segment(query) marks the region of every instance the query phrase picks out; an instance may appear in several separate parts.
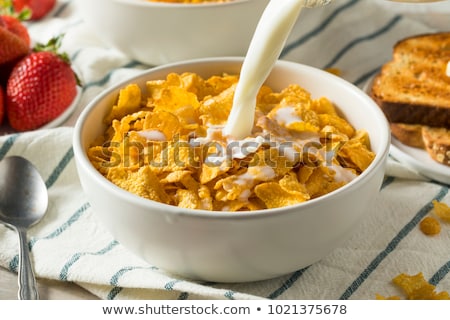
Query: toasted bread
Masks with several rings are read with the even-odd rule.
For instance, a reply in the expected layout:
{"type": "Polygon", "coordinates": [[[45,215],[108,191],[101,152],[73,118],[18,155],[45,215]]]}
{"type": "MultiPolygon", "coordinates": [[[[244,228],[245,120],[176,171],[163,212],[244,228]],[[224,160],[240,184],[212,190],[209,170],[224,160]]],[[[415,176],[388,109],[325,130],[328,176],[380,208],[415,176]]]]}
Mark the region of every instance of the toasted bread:
{"type": "Polygon", "coordinates": [[[425,146],[422,134],[423,125],[414,124],[394,123],[390,123],[391,133],[394,137],[405,145],[417,148],[425,149],[425,146]]]}
{"type": "Polygon", "coordinates": [[[450,130],[442,127],[432,127],[415,124],[391,123],[391,133],[395,138],[405,145],[426,150],[432,159],[442,164],[450,166],[450,130]]]}
{"type": "Polygon", "coordinates": [[[426,150],[434,160],[440,163],[445,165],[450,166],[450,130],[445,128],[435,128],[424,126],[422,129],[422,135],[426,150]]]}
{"type": "Polygon", "coordinates": [[[427,34],[410,37],[397,42],[393,49],[393,56],[392,60],[383,65],[380,72],[374,79],[370,90],[370,94],[384,112],[391,126],[392,135],[404,144],[412,147],[421,148],[427,151],[432,159],[440,163],[450,166],[450,78],[447,74],[447,70],[450,60],[450,32],[440,32],[442,33],[427,34]]]}
{"type": "Polygon", "coordinates": [[[393,49],[393,59],[385,64],[373,82],[370,94],[384,112],[390,123],[418,124],[437,127],[450,128],[450,79],[446,74],[447,65],[450,60],[450,31],[438,33],[421,35],[407,38],[398,42],[393,49]]]}

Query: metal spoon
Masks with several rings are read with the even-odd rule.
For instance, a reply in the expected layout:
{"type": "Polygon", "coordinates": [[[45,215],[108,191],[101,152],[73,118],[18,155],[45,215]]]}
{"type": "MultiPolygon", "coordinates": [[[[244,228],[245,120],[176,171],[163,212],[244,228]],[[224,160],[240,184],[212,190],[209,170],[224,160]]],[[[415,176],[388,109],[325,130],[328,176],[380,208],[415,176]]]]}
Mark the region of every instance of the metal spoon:
{"type": "Polygon", "coordinates": [[[235,91],[233,105],[226,125],[223,131],[224,135],[240,140],[250,135],[253,127],[253,123],[257,93],[269,74],[280,54],[290,32],[302,8],[312,8],[322,6],[329,4],[333,0],[271,0],[265,9],[259,21],[255,31],[242,66],[240,78],[235,91]]]}
{"type": "Polygon", "coordinates": [[[6,224],[17,231],[19,238],[19,265],[18,278],[19,285],[18,298],[22,300],[36,300],[39,298],[34,274],[30,259],[26,233],[28,228],[39,222],[46,212],[48,204],[48,196],[46,186],[39,173],[36,169],[27,159],[17,156],[11,156],[3,159],[0,163],[0,222],[6,224]]]}

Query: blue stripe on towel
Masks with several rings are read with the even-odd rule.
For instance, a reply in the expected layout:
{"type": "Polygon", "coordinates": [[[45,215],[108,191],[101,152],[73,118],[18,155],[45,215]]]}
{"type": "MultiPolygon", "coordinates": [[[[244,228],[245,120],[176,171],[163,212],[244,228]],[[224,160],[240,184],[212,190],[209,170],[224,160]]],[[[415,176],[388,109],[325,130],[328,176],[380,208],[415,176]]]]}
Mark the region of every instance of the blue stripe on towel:
{"type": "Polygon", "coordinates": [[[384,180],[380,189],[382,190],[395,181],[395,177],[389,176],[387,176],[384,180]]]}
{"type": "Polygon", "coordinates": [[[69,0],[68,2],[64,3],[62,3],[57,7],[52,16],[52,17],[56,18],[62,15],[65,10],[71,3],[69,0]]]}
{"type": "Polygon", "coordinates": [[[450,261],[448,261],[429,279],[429,283],[436,286],[437,285],[438,285],[441,280],[450,272],[450,261]]]}
{"type": "Polygon", "coordinates": [[[121,269],[115,274],[113,276],[110,281],[110,284],[113,285],[118,285],[119,279],[126,273],[135,270],[153,270],[151,271],[159,270],[159,268],[155,266],[147,266],[143,267],[137,266],[129,266],[121,269]]]}
{"type": "Polygon", "coordinates": [[[65,231],[74,223],[79,220],[81,216],[85,213],[88,208],[90,208],[90,203],[86,202],[76,210],[74,214],[66,221],[60,226],[52,232],[46,236],[45,237],[37,238],[32,238],[29,242],[30,250],[38,240],[48,240],[53,239],[57,237],[65,231]]]}
{"type": "Polygon", "coordinates": [[[276,299],[289,289],[291,288],[294,283],[298,280],[309,267],[307,267],[294,272],[282,285],[282,286],[273,292],[268,296],[268,299],[276,299]]]}
{"type": "Polygon", "coordinates": [[[179,296],[177,300],[187,300],[189,296],[189,293],[185,292],[182,292],[179,296]]]}
{"type": "Polygon", "coordinates": [[[403,17],[399,15],[395,15],[388,23],[388,24],[383,27],[375,32],[371,34],[360,37],[354,39],[349,43],[334,56],[323,68],[326,69],[334,66],[336,62],[340,60],[341,57],[345,55],[346,51],[347,52],[355,46],[360,43],[369,40],[371,40],[385,33],[395,26],[402,18],[403,17]]]}
{"type": "Polygon", "coordinates": [[[227,290],[224,294],[224,297],[230,300],[235,300],[234,296],[235,292],[230,290],[228,292],[227,290]]]}
{"type": "Polygon", "coordinates": [[[122,287],[114,287],[108,294],[106,298],[108,300],[114,300],[115,298],[123,289],[122,287]]]}
{"type": "Polygon", "coordinates": [[[341,12],[356,4],[360,0],[353,0],[338,8],[327,18],[318,26],[314,29],[300,38],[290,44],[286,45],[279,57],[282,58],[288,54],[291,51],[297,48],[306,42],[310,39],[316,36],[325,29],[325,27],[331,23],[338,15],[341,12]]]}
{"type": "MultiPolygon", "coordinates": [[[[37,241],[42,240],[47,240],[52,239],[57,237],[71,226],[74,222],[78,221],[82,214],[90,207],[90,203],[85,203],[65,222],[53,232],[46,236],[41,238],[31,238],[28,244],[29,250],[31,250],[37,241]]],[[[11,260],[9,264],[9,270],[14,271],[12,272],[17,272],[19,260],[19,256],[15,255],[11,260]]]]}
{"type": "Polygon", "coordinates": [[[177,280],[173,280],[165,284],[164,287],[166,290],[170,291],[174,290],[174,286],[178,283],[183,281],[184,280],[175,279],[177,280]]]}
{"type": "Polygon", "coordinates": [[[152,270],[158,270],[158,268],[154,266],[148,267],[127,266],[122,268],[113,275],[110,280],[110,285],[114,286],[110,292],[108,294],[106,299],[111,300],[115,299],[118,294],[123,290],[123,288],[118,286],[119,280],[123,275],[130,271],[137,270],[149,269],[152,270]]]}
{"type": "MultiPolygon", "coordinates": [[[[82,51],[83,50],[79,49],[75,51],[70,58],[72,62],[76,60],[78,56],[82,51]]],[[[82,86],[84,86],[83,83],[82,86]]]]}
{"type": "Polygon", "coordinates": [[[9,136],[0,148],[0,160],[4,158],[5,156],[9,151],[18,137],[19,137],[19,134],[13,134],[9,136]]]}
{"type": "Polygon", "coordinates": [[[96,256],[99,255],[103,255],[107,253],[112,250],[112,249],[118,245],[118,243],[115,239],[106,246],[100,250],[96,252],[80,252],[73,255],[63,267],[60,272],[59,279],[63,281],[67,281],[68,277],[69,269],[82,257],[86,255],[92,255],[96,256]]]}
{"type": "Polygon", "coordinates": [[[49,188],[53,185],[72,159],[74,155],[72,147],[70,147],[63,157],[54,169],[50,176],[48,178],[45,184],[46,184],[47,188],[49,188]]]}
{"type": "Polygon", "coordinates": [[[113,276],[110,281],[110,284],[114,286],[112,290],[108,293],[107,298],[107,300],[113,300],[123,289],[124,288],[120,287],[117,286],[119,278],[128,271],[136,269],[136,267],[130,267],[125,267],[121,269],[116,273],[113,276]]]}
{"type": "Polygon", "coordinates": [[[382,66],[380,66],[376,68],[367,72],[354,81],[353,84],[357,86],[361,86],[365,84],[366,84],[367,81],[373,77],[380,71],[381,67],[382,66]]]}
{"type": "Polygon", "coordinates": [[[8,267],[10,271],[17,272],[18,268],[19,260],[19,255],[15,255],[11,260],[8,267]]]}
{"type": "MultiPolygon", "coordinates": [[[[419,210],[419,211],[400,231],[389,243],[386,248],[375,257],[375,258],[366,268],[343,293],[340,298],[344,300],[349,299],[353,293],[357,290],[370,275],[390,253],[394,251],[397,246],[418,224],[422,219],[433,207],[431,199],[426,205],[419,210]]],[[[442,187],[439,192],[434,199],[440,201],[448,192],[448,187],[442,187]]]]}
{"type": "Polygon", "coordinates": [[[113,275],[110,280],[110,284],[114,286],[117,286],[120,278],[125,274],[130,271],[137,270],[147,269],[154,270],[158,270],[158,268],[153,266],[149,267],[142,267],[132,266],[128,266],[122,268],[113,275]]]}

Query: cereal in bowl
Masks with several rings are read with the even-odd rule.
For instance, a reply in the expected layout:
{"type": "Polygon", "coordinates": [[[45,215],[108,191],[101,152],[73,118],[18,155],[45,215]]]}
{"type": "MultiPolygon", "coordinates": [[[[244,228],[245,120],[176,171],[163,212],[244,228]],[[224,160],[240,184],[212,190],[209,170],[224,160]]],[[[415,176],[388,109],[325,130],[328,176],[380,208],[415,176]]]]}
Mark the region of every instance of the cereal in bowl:
{"type": "Polygon", "coordinates": [[[338,112],[334,105],[326,98],[312,99],[310,93],[294,83],[277,93],[267,86],[262,87],[257,98],[256,115],[252,135],[242,140],[236,140],[222,133],[230,112],[238,76],[226,74],[205,79],[194,73],[171,74],[165,80],[151,80],[146,83],[146,94],[134,83],[121,89],[117,101],[105,119],[106,131],[88,150],[88,157],[97,170],[112,182],[122,188],[145,198],[179,207],[215,211],[248,211],[283,207],[300,203],[319,197],[343,186],[355,178],[369,166],[375,155],[371,150],[369,136],[365,130],[355,130],[338,112]]]}

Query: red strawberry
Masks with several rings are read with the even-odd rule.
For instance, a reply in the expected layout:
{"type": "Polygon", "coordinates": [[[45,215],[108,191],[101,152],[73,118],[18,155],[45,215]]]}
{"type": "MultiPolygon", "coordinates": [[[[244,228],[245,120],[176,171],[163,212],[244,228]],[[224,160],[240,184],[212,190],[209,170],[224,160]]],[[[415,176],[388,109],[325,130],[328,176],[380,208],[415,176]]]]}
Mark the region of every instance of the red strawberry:
{"type": "Polygon", "coordinates": [[[27,8],[31,9],[31,20],[38,20],[42,18],[48,14],[53,8],[55,6],[56,0],[13,0],[13,5],[16,12],[19,12],[27,8]]]}
{"type": "Polygon", "coordinates": [[[24,56],[30,51],[30,39],[26,28],[20,21],[13,17],[7,16],[0,16],[0,65],[14,60],[24,56]]]}
{"type": "Polygon", "coordinates": [[[9,15],[2,15],[0,17],[3,21],[4,27],[5,25],[6,29],[20,37],[20,38],[26,42],[29,47],[31,43],[31,42],[27,27],[23,24],[19,17],[17,17],[9,15]]]}
{"type": "Polygon", "coordinates": [[[2,86],[0,86],[0,124],[4,123],[3,122],[5,111],[5,97],[4,90],[2,86]]]}
{"type": "Polygon", "coordinates": [[[59,38],[50,41],[47,47],[38,46],[35,50],[17,63],[12,72],[8,81],[6,90],[7,98],[7,115],[11,127],[18,131],[33,130],[51,121],[60,115],[73,101],[77,93],[77,78],[72,69],[67,55],[58,55],[55,50],[59,45],[59,38]],[[39,51],[50,49],[54,51],[39,51]]]}
{"type": "Polygon", "coordinates": [[[11,0],[0,0],[0,84],[6,86],[6,82],[12,69],[16,63],[30,51],[30,38],[28,30],[22,21],[29,19],[30,15],[30,10],[25,10],[18,14],[14,12],[11,0]]]}

